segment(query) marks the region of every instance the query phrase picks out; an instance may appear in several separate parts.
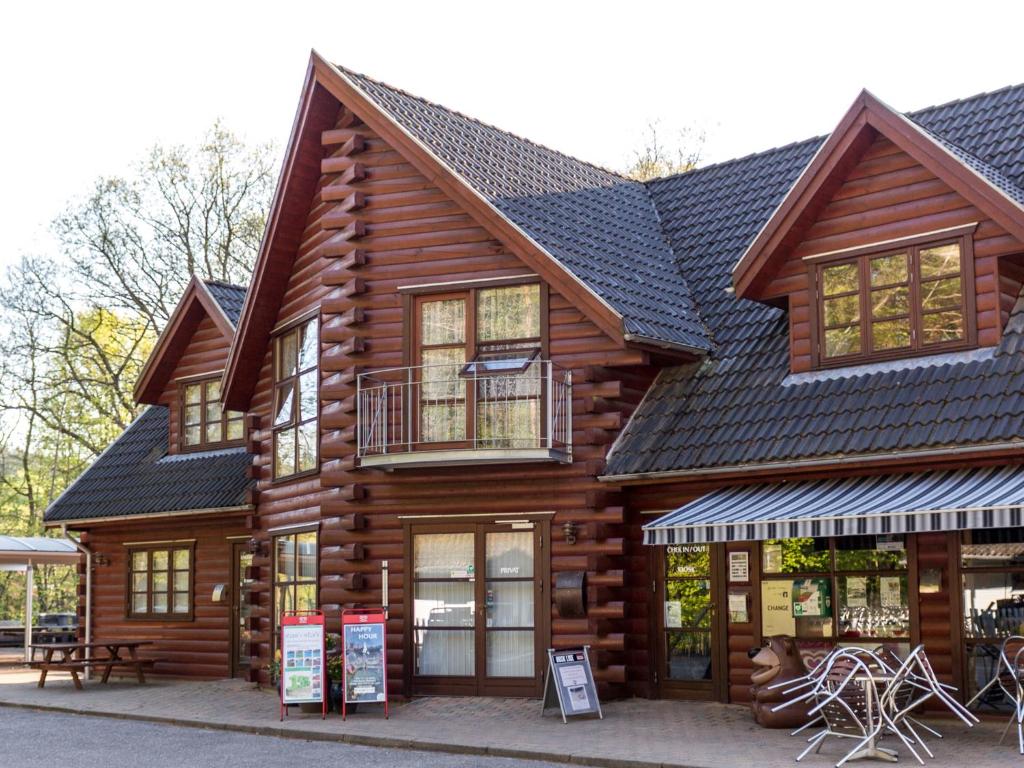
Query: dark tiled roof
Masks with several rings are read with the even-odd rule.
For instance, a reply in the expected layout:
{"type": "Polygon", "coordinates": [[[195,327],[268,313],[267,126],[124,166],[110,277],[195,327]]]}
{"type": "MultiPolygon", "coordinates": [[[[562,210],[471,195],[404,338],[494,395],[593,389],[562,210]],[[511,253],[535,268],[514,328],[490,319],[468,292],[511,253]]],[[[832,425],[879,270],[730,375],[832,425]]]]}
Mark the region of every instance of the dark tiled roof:
{"type": "Polygon", "coordinates": [[[165,406],[149,406],[45,512],[45,521],[52,522],[137,515],[150,513],[231,507],[244,504],[246,491],[253,482],[245,476],[252,457],[242,447],[197,453],[167,455],[168,435],[168,412],[165,406]]]}
{"type": "Polygon", "coordinates": [[[203,280],[205,285],[233,325],[237,326],[247,291],[247,287],[213,280],[203,280]]]}
{"type": "Polygon", "coordinates": [[[344,72],[389,115],[583,283],[624,317],[625,332],[706,351],[709,347],[706,330],[695,308],[688,285],[674,263],[660,231],[657,214],[642,184],[536,144],[348,70],[344,72]]]}
{"type": "MultiPolygon", "coordinates": [[[[893,451],[1024,440],[1024,302],[1019,302],[998,348],[988,353],[937,358],[937,364],[876,365],[851,369],[845,374],[788,376],[788,322],[784,311],[738,298],[730,292],[732,268],[823,141],[819,138],[647,184],[667,234],[717,348],[703,364],[663,370],[613,449],[606,474],[612,475],[694,469],[893,451]]],[[[1024,178],[1024,85],[916,112],[909,117],[958,152],[960,157],[1016,198],[1024,178]]]]}

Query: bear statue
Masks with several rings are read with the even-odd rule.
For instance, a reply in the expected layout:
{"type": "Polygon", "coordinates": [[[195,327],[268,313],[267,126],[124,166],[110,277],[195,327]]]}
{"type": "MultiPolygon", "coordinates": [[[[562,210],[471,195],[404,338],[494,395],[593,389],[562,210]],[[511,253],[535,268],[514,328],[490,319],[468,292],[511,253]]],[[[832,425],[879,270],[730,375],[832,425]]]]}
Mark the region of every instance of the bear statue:
{"type": "Polygon", "coordinates": [[[751,675],[751,704],[757,724],[767,728],[796,728],[805,724],[809,720],[808,710],[812,704],[806,703],[794,704],[775,713],[771,709],[792,697],[784,694],[785,685],[769,690],[769,686],[782,682],[802,678],[808,673],[795,641],[792,637],[780,635],[767,638],[763,646],[751,649],[748,653],[755,667],[751,675]]]}

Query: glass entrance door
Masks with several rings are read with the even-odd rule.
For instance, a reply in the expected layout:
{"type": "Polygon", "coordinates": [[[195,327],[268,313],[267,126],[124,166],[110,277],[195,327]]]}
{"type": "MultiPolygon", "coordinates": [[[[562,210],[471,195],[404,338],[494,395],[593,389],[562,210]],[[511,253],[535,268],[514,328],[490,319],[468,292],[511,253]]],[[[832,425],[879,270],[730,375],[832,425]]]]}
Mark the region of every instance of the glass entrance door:
{"type": "Polygon", "coordinates": [[[252,564],[253,556],[246,543],[233,543],[232,548],[232,573],[231,606],[232,638],[231,673],[232,677],[247,677],[251,662],[251,640],[250,617],[252,613],[252,607],[250,603],[250,595],[252,580],[248,576],[252,564]]]}
{"type": "Polygon", "coordinates": [[[717,564],[714,549],[706,544],[669,545],[660,552],[659,580],[662,603],[661,613],[658,682],[662,695],[683,698],[708,699],[715,697],[716,670],[718,665],[716,650],[717,640],[715,568],[717,564]]]}
{"type": "Polygon", "coordinates": [[[540,578],[539,553],[543,534],[539,523],[517,524],[475,523],[470,525],[415,527],[411,533],[413,572],[413,623],[411,637],[413,689],[419,693],[443,693],[493,695],[535,695],[539,693],[540,645],[546,641],[541,606],[545,604],[544,579],[540,578]]]}

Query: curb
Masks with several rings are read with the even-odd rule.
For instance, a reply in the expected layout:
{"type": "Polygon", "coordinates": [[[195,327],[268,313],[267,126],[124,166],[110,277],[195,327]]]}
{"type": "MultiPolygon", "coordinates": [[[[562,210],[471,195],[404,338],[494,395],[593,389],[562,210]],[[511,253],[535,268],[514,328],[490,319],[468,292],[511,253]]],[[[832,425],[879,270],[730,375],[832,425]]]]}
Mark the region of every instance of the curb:
{"type": "Polygon", "coordinates": [[[255,726],[217,722],[201,722],[161,716],[117,712],[89,711],[54,705],[45,705],[6,701],[0,701],[0,707],[142,722],[207,730],[244,733],[254,735],[312,741],[344,743],[359,746],[466,755],[476,755],[558,763],[599,768],[709,768],[699,765],[601,757],[576,754],[562,754],[512,748],[479,746],[454,743],[416,741],[409,739],[317,731],[298,731],[272,726],[255,726]]]}

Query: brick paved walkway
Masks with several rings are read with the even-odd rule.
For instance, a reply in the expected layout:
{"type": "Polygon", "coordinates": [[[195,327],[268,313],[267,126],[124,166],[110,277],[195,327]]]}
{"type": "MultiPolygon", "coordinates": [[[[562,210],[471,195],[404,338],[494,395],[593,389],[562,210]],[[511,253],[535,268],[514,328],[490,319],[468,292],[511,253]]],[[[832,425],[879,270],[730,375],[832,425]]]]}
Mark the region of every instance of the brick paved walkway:
{"type": "MultiPolygon", "coordinates": [[[[278,723],[276,694],[236,680],[200,683],[161,681],[142,686],[126,681],[104,686],[91,681],[83,692],[75,692],[66,676],[53,676],[42,691],[36,687],[37,673],[0,671],[0,705],[25,706],[314,739],[339,740],[363,744],[556,760],[596,766],[685,766],[689,768],[729,768],[749,766],[760,768],[792,768],[801,742],[783,732],[760,729],[753,724],[746,707],[636,699],[605,704],[605,720],[575,720],[564,726],[555,713],[541,719],[538,701],[507,699],[425,698],[392,707],[390,720],[385,722],[375,706],[345,720],[332,713],[325,722],[315,715],[294,714],[283,723],[278,723]]],[[[1003,723],[987,722],[971,731],[951,721],[936,721],[936,725],[948,738],[929,742],[937,758],[928,765],[984,768],[1023,763],[1008,739],[1003,746],[996,745],[1003,723]]],[[[842,754],[834,744],[802,761],[808,768],[828,768],[842,754]]],[[[914,764],[908,753],[901,762],[914,764]]]]}

